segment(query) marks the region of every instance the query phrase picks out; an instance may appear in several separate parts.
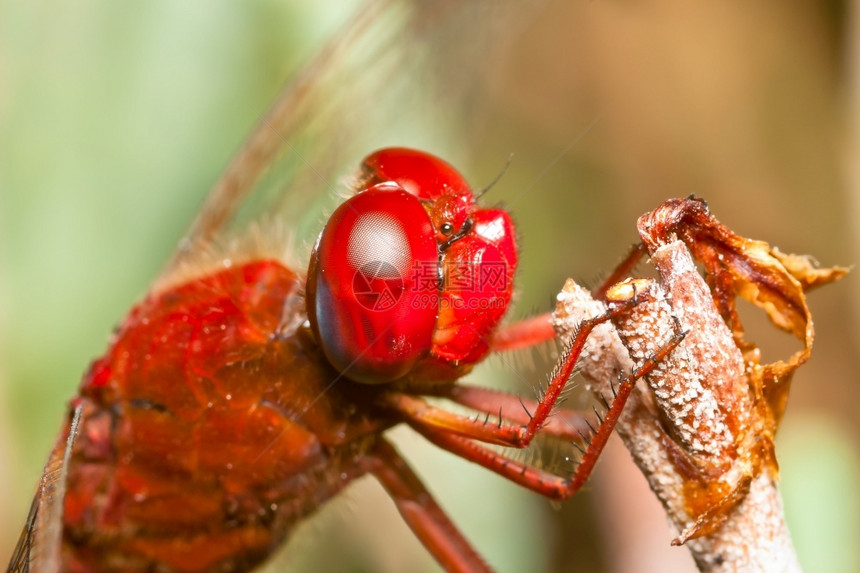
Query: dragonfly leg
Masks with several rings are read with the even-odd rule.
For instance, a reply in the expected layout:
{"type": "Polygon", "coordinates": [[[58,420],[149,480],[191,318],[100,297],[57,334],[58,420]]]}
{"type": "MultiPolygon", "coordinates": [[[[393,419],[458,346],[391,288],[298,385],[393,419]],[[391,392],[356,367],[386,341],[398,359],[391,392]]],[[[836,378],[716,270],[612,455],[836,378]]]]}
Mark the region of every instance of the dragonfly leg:
{"type": "MultiPolygon", "coordinates": [[[[483,442],[510,447],[516,444],[524,426],[529,420],[528,409],[534,409],[538,403],[534,401],[520,401],[516,396],[486,389],[486,396],[480,396],[483,389],[468,387],[473,393],[458,395],[458,402],[485,414],[485,416],[467,417],[433,406],[420,397],[397,392],[388,392],[377,398],[377,404],[394,411],[409,423],[439,429],[483,442]]],[[[590,430],[585,416],[574,411],[560,410],[553,413],[541,430],[543,434],[569,440],[578,440],[590,430]]]]}
{"type": "Polygon", "coordinates": [[[519,485],[549,498],[559,500],[566,499],[565,492],[568,488],[566,479],[533,467],[516,460],[508,458],[501,454],[464,437],[440,429],[426,426],[414,425],[413,427],[427,439],[439,447],[456,455],[486,468],[519,485]]]}
{"type": "Polygon", "coordinates": [[[628,277],[647,251],[643,243],[637,242],[630,250],[623,260],[617,265],[606,279],[602,283],[599,287],[592,291],[594,298],[601,300],[605,299],[606,292],[614,285],[628,277]]]}
{"type": "Polygon", "coordinates": [[[546,313],[514,322],[498,328],[492,335],[489,341],[490,346],[494,352],[501,352],[530,347],[554,339],[555,333],[551,321],[552,313],[546,313]]]}
{"type": "MultiPolygon", "coordinates": [[[[517,447],[526,447],[547,421],[583,350],[589,336],[595,327],[630,311],[630,309],[641,301],[641,297],[637,295],[627,301],[610,306],[606,312],[593,318],[582,321],[560,365],[549,383],[528,424],[521,427],[521,432],[510,445],[517,447]]],[[[683,339],[685,333],[677,332],[673,338],[659,349],[651,360],[647,361],[638,369],[626,377],[622,383],[634,384],[636,380],[648,374],[660,360],[669,354],[683,339]]],[[[616,398],[606,414],[607,418],[618,402],[616,398]]],[[[605,426],[601,420],[600,427],[605,426]]]]}
{"type": "Polygon", "coordinates": [[[425,547],[446,570],[454,572],[487,572],[492,571],[482,557],[478,554],[435,501],[430,493],[391,444],[381,438],[377,443],[372,454],[362,462],[368,464],[368,471],[374,475],[392,498],[405,521],[425,547]]]}
{"type": "MultiPolygon", "coordinates": [[[[442,388],[433,394],[478,411],[492,415],[502,412],[501,418],[515,424],[526,425],[531,418],[531,412],[535,411],[538,405],[536,400],[524,398],[497,390],[464,384],[457,384],[452,386],[442,388]]],[[[563,439],[578,440],[589,428],[585,413],[560,408],[553,411],[541,430],[542,434],[563,439]]]]}
{"type": "Polygon", "coordinates": [[[409,419],[410,425],[434,444],[458,456],[478,464],[516,483],[551,499],[566,500],[574,494],[586,483],[616,424],[636,381],[649,372],[673,349],[682,341],[686,333],[679,332],[653,356],[641,366],[623,378],[615,388],[615,395],[609,408],[592,434],[587,440],[587,446],[571,478],[563,478],[510,459],[471,440],[445,426],[426,424],[423,420],[409,419]]]}
{"type": "Polygon", "coordinates": [[[606,401],[607,410],[603,416],[598,415],[598,428],[593,430],[584,416],[567,413],[556,419],[554,408],[560,394],[567,382],[593,328],[625,312],[639,301],[635,296],[628,301],[612,306],[603,314],[582,322],[559,368],[553,377],[540,401],[531,403],[531,411],[525,402],[519,402],[520,409],[515,408],[515,398],[502,393],[462,386],[440,391],[434,395],[444,396],[482,411],[488,415],[482,420],[465,417],[433,406],[418,397],[399,392],[382,393],[377,400],[377,404],[395,411],[414,427],[441,431],[488,443],[519,448],[526,448],[538,432],[576,440],[577,436],[591,442],[582,463],[593,464],[588,458],[594,453],[593,443],[605,442],[611,432],[632,387],[638,379],[646,375],[683,340],[686,333],[679,331],[648,360],[620,381],[611,405],[606,401]],[[514,425],[502,422],[516,417],[524,424],[514,425]],[[588,433],[592,434],[590,441],[584,435],[588,433]]]}
{"type": "MultiPolygon", "coordinates": [[[[539,315],[520,320],[501,327],[492,335],[489,342],[494,352],[501,352],[530,347],[554,339],[555,335],[551,322],[552,313],[544,313],[539,315]]],[[[646,253],[645,246],[641,242],[634,245],[625,257],[602,283],[592,292],[595,298],[603,300],[608,289],[628,276],[646,253]]]]}

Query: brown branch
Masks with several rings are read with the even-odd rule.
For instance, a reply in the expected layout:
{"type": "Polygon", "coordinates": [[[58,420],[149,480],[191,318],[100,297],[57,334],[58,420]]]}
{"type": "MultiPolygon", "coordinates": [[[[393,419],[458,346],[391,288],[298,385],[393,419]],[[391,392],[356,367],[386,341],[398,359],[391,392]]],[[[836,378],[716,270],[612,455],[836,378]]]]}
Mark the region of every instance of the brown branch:
{"type": "MultiPolygon", "coordinates": [[[[638,228],[661,280],[629,279],[608,289],[606,299],[610,304],[645,299],[630,312],[594,330],[579,365],[593,392],[611,398],[613,381],[646,361],[670,340],[679,327],[688,332],[684,341],[636,388],[615,428],[679,531],[673,545],[686,544],[702,571],[800,571],[783,516],[773,438],[785,407],[791,375],[808,358],[814,333],[803,290],[840,278],[846,269],[814,269],[806,258],[784,255],[764,243],[741,238],[713,218],[701,200],[670,200],[640,219],[638,228]],[[775,326],[793,333],[804,343],[803,349],[784,361],[761,365],[758,348],[746,340],[734,303],[740,295],[762,308],[775,326]],[[703,265],[707,282],[698,271],[693,257],[703,265]]],[[[562,339],[569,339],[581,322],[605,312],[606,306],[570,280],[559,296],[553,324],[562,339]]]]}
{"type": "MultiPolygon", "coordinates": [[[[727,490],[738,485],[746,471],[733,467],[732,451],[735,438],[725,421],[725,411],[717,397],[727,387],[737,386],[738,373],[743,374],[743,363],[729,331],[721,321],[709,296],[703,299],[689,300],[676,315],[683,329],[690,331],[682,345],[648,380],[650,389],[639,387],[631,397],[616,429],[678,530],[685,532],[696,526],[695,513],[687,507],[686,494],[698,474],[714,475],[714,468],[725,468],[727,490]],[[697,464],[688,458],[686,450],[700,453],[707,464],[697,464]],[[720,328],[710,330],[715,318],[720,328]]],[[[687,544],[702,571],[766,570],[799,571],[789,535],[783,520],[781,502],[773,476],[766,472],[748,484],[749,494],[736,506],[718,530],[687,544]]],[[[581,365],[582,372],[591,383],[593,391],[611,396],[610,382],[621,372],[627,372],[673,334],[672,311],[659,284],[638,282],[636,289],[647,288],[660,297],[654,302],[641,305],[618,326],[604,325],[591,338],[581,365]]],[[[603,312],[604,304],[594,300],[586,289],[568,281],[559,297],[555,324],[562,334],[569,334],[580,321],[603,312]]],[[[743,404],[749,402],[744,392],[729,393],[743,404]]],[[[700,289],[707,289],[699,274],[695,273],[700,289]]],[[[685,288],[696,282],[689,277],[683,283],[685,288]]],[[[617,297],[624,294],[615,289],[611,294],[617,297]]]]}

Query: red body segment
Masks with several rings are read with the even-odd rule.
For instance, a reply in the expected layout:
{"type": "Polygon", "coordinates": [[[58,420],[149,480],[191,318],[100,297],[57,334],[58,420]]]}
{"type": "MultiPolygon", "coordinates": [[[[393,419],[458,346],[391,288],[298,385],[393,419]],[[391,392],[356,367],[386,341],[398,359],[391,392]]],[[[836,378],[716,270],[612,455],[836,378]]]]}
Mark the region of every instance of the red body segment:
{"type": "Polygon", "coordinates": [[[356,407],[372,397],[371,389],[342,379],[334,389],[326,387],[340,375],[326,363],[306,329],[278,335],[282,314],[301,312],[301,308],[283,308],[288,298],[298,288],[297,275],[275,261],[260,261],[230,268],[149,297],[136,307],[119,329],[107,354],[95,363],[85,379],[79,400],[84,404],[83,433],[78,437],[69,469],[65,511],[64,551],[73,570],[149,570],[157,562],[179,571],[244,569],[262,560],[284,539],[293,523],[348,483],[339,473],[359,474],[364,471],[352,462],[372,445],[383,421],[368,418],[367,408],[356,407]]]}

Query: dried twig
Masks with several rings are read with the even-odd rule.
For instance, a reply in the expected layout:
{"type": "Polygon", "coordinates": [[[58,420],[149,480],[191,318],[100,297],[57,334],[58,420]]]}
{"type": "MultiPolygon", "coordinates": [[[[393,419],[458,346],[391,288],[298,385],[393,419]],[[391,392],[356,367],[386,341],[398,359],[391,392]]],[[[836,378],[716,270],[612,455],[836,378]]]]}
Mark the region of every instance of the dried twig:
{"type": "Polygon", "coordinates": [[[624,281],[609,290],[606,302],[594,300],[589,292],[569,281],[560,295],[554,323],[562,338],[568,338],[581,321],[604,312],[607,304],[620,304],[634,297],[647,299],[612,324],[603,325],[593,332],[580,366],[595,393],[611,397],[611,382],[649,358],[679,327],[689,332],[684,342],[636,389],[618,423],[617,430],[680,533],[672,544],[687,544],[702,571],[796,571],[800,570],[784,520],[777,484],[778,474],[772,439],[784,409],[791,373],[808,358],[813,332],[803,290],[842,277],[844,269],[817,270],[804,258],[784,255],[763,243],[741,238],[712,218],[701,200],[671,200],[639,220],[640,233],[660,276],[660,282],[642,279],[624,281]],[[758,348],[743,339],[743,330],[734,305],[738,294],[765,309],[774,324],[797,335],[805,347],[785,362],[760,364],[758,348]],[[704,265],[707,284],[696,269],[691,252],[704,265]]]}

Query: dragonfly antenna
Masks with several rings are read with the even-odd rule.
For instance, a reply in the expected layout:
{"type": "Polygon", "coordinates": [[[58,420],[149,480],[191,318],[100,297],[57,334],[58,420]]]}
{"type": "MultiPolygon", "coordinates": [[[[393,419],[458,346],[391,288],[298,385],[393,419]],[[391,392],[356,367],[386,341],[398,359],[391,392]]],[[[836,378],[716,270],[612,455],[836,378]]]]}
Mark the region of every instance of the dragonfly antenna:
{"type": "Polygon", "coordinates": [[[474,196],[476,200],[483,196],[486,192],[490,190],[503,176],[511,165],[514,154],[512,151],[506,160],[505,164],[501,170],[489,185],[487,186],[474,196]]]}

